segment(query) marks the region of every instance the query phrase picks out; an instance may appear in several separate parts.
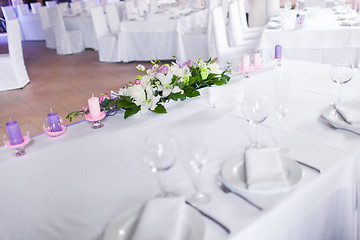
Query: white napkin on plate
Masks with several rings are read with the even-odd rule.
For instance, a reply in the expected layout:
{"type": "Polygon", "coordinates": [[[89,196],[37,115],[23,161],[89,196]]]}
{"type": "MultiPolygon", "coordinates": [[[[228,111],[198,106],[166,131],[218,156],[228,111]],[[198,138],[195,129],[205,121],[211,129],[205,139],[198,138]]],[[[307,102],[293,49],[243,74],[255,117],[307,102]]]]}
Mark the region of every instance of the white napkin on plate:
{"type": "Polygon", "coordinates": [[[279,152],[277,148],[263,148],[259,149],[253,149],[245,151],[245,162],[246,180],[249,190],[277,191],[285,191],[289,189],[289,185],[282,167],[281,157],[279,152]]]}
{"type": "Polygon", "coordinates": [[[132,240],[178,240],[182,239],[183,224],[185,217],[185,197],[167,197],[165,198],[154,198],[148,201],[144,206],[142,210],[141,215],[133,235],[132,240]]]}
{"type": "Polygon", "coordinates": [[[356,100],[352,101],[349,101],[336,103],[335,105],[336,109],[344,118],[349,123],[353,125],[360,125],[360,101],[356,100]]]}

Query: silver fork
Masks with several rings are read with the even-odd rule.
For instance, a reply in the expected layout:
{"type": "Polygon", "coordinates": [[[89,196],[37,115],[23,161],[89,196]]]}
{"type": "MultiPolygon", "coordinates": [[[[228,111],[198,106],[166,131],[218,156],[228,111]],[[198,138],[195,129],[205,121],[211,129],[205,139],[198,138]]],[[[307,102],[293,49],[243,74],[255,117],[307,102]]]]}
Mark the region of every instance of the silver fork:
{"type": "Polygon", "coordinates": [[[231,191],[231,189],[230,189],[221,182],[219,182],[220,189],[225,193],[232,193],[246,201],[248,203],[256,208],[261,211],[263,210],[263,208],[254,203],[245,197],[235,192],[231,191]]]}

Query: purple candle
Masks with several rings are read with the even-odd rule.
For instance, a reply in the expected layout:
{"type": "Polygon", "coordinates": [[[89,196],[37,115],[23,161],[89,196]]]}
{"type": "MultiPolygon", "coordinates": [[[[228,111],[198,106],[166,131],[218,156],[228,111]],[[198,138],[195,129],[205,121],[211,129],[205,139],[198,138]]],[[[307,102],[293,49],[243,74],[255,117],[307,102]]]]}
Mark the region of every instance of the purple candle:
{"type": "Polygon", "coordinates": [[[20,144],[24,142],[23,136],[22,135],[17,121],[12,121],[7,123],[6,124],[6,128],[10,141],[11,144],[14,145],[20,144]]]}
{"type": "Polygon", "coordinates": [[[275,59],[281,59],[282,57],[282,46],[280,45],[276,45],[275,48],[275,59]]]}
{"type": "Polygon", "coordinates": [[[60,120],[58,114],[59,113],[49,113],[47,116],[48,121],[51,132],[57,132],[62,130],[60,120]]]}

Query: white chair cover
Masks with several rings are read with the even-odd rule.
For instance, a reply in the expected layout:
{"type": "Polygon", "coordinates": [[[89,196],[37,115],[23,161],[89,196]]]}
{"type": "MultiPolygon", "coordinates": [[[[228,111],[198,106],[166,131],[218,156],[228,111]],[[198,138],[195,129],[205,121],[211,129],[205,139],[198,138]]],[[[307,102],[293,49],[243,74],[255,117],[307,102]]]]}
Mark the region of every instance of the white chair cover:
{"type": "Polygon", "coordinates": [[[304,3],[305,7],[316,7],[325,8],[326,4],[325,0],[305,0],[304,3]]]}
{"type": "Polygon", "coordinates": [[[252,0],[250,1],[249,2],[249,26],[252,27],[264,27],[266,24],[267,23],[266,5],[267,0],[252,0]]]}
{"type": "Polygon", "coordinates": [[[97,6],[96,1],[97,0],[86,0],[88,1],[84,1],[84,10],[85,12],[90,14],[90,10],[92,7],[96,7],[97,6]]]}
{"type": "Polygon", "coordinates": [[[264,27],[253,27],[249,28],[248,23],[246,18],[246,14],[248,11],[248,9],[246,9],[246,6],[249,6],[249,2],[245,0],[237,0],[238,2],[240,17],[241,21],[241,25],[245,33],[253,32],[257,32],[257,34],[260,34],[262,32],[263,28],[264,27]]]}
{"type": "Polygon", "coordinates": [[[57,5],[56,1],[46,1],[45,4],[48,8],[55,8],[57,5]]]}
{"type": "Polygon", "coordinates": [[[21,16],[30,15],[31,13],[29,7],[29,5],[27,4],[21,4],[17,5],[18,14],[19,18],[21,16]]]}
{"type": "Polygon", "coordinates": [[[149,10],[149,5],[148,5],[146,0],[136,0],[136,5],[138,9],[139,15],[140,16],[144,16],[145,12],[148,12],[149,10]]]}
{"type": "Polygon", "coordinates": [[[42,6],[40,2],[32,2],[34,3],[30,3],[32,13],[35,14],[39,13],[38,12],[37,9],[42,6]]]}
{"type": "Polygon", "coordinates": [[[8,42],[9,54],[0,54],[0,91],[22,88],[30,82],[24,62],[22,48],[20,33],[19,25],[17,19],[13,19],[6,22],[7,26],[7,34],[8,42]]]}
{"type": "Polygon", "coordinates": [[[123,3],[125,4],[126,18],[128,20],[133,20],[138,18],[138,10],[135,5],[135,1],[133,0],[128,0],[123,3]]]}
{"type": "Polygon", "coordinates": [[[79,30],[67,31],[62,17],[59,8],[48,8],[48,13],[52,26],[55,37],[56,43],[56,50],[58,55],[73,54],[78,53],[84,51],[84,44],[82,32],[79,30]]]}
{"type": "Polygon", "coordinates": [[[75,1],[70,3],[71,13],[74,14],[81,14],[83,10],[82,3],[81,1],[75,1]]]}
{"type": "Polygon", "coordinates": [[[117,34],[110,34],[109,31],[107,24],[105,15],[102,7],[93,7],[95,8],[91,8],[91,16],[94,27],[95,32],[98,42],[99,48],[98,53],[99,51],[99,61],[104,62],[118,62],[118,49],[117,47],[118,43],[118,39],[117,34]]]}
{"type": "Polygon", "coordinates": [[[270,19],[270,18],[274,16],[276,12],[280,9],[280,0],[267,0],[266,10],[267,18],[267,23],[270,19]]]}
{"type": "Polygon", "coordinates": [[[52,26],[48,15],[47,8],[46,6],[42,6],[37,9],[40,19],[41,24],[45,37],[45,39],[46,47],[52,49],[56,49],[56,45],[55,36],[53,32],[52,26]]]}
{"type": "Polygon", "coordinates": [[[118,7],[114,4],[107,4],[106,6],[105,4],[105,9],[107,20],[110,30],[111,33],[119,33],[120,31],[120,17],[117,8],[118,7]]]}
{"type": "Polygon", "coordinates": [[[230,4],[229,11],[230,29],[232,41],[233,46],[240,46],[245,43],[246,44],[250,44],[257,45],[261,35],[259,34],[246,33],[244,32],[242,27],[241,26],[241,22],[238,3],[236,0],[235,2],[230,4]]]}
{"type": "Polygon", "coordinates": [[[254,50],[253,46],[244,45],[240,47],[229,47],[228,42],[224,20],[222,7],[216,7],[212,12],[212,19],[214,35],[218,59],[220,63],[233,62],[238,62],[245,53],[252,53],[254,50]]]}
{"type": "Polygon", "coordinates": [[[158,4],[157,0],[150,0],[150,13],[154,13],[158,12],[158,4]]]}
{"type": "Polygon", "coordinates": [[[23,36],[24,41],[40,40],[44,40],[45,36],[42,28],[39,16],[31,13],[28,5],[26,4],[22,4],[17,6],[18,10],[18,18],[21,28],[23,36]]]}
{"type": "Polygon", "coordinates": [[[69,9],[70,11],[69,6],[67,2],[62,2],[64,3],[60,3],[56,5],[56,8],[58,8],[61,14],[61,16],[68,16],[70,12],[69,13],[69,9]]]}
{"type": "Polygon", "coordinates": [[[12,20],[17,18],[14,8],[11,6],[3,6],[5,7],[1,7],[2,11],[3,14],[6,21],[12,20]]]}

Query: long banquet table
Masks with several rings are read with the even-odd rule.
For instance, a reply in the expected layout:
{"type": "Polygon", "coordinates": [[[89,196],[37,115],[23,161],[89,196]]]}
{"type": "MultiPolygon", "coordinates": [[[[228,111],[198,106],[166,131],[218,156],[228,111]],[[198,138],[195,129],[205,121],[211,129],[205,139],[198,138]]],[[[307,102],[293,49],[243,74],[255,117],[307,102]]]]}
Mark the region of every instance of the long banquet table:
{"type": "MultiPolygon", "coordinates": [[[[203,170],[203,189],[212,194],[212,201],[200,208],[225,223],[233,232],[229,235],[211,221],[205,219],[205,239],[357,239],[357,208],[355,184],[359,181],[360,139],[358,134],[332,128],[319,115],[336,97],[337,87],[329,78],[329,65],[289,60],[285,60],[282,67],[273,67],[270,62],[263,70],[253,72],[248,80],[235,75],[229,84],[243,90],[239,94],[263,93],[268,97],[272,108],[273,96],[272,79],[279,74],[287,74],[292,77],[291,102],[289,111],[282,133],[284,141],[290,148],[290,157],[322,169],[321,174],[303,166],[302,180],[290,192],[276,195],[246,195],[265,210],[259,211],[235,195],[223,193],[216,185],[217,176],[223,162],[233,156],[240,154],[252,140],[253,130],[244,119],[239,107],[230,112],[211,107],[205,90],[202,97],[167,104],[168,114],[150,114],[130,117],[124,121],[122,113],[104,119],[104,128],[93,131],[87,121],[69,127],[64,135],[54,138],[43,135],[32,138],[26,155],[18,158],[11,157],[11,149],[0,148],[0,239],[102,239],[106,227],[121,211],[143,202],[157,194],[159,190],[154,176],[141,162],[142,142],[146,136],[160,132],[169,133],[180,145],[186,134],[199,128],[205,129],[205,141],[208,147],[207,164],[203,170]]],[[[184,151],[180,151],[177,164],[166,173],[168,188],[180,195],[191,195],[194,190],[181,162],[184,151]]],[[[279,125],[273,110],[259,129],[259,141],[268,146],[275,146],[279,135],[279,125]]],[[[359,74],[343,88],[344,99],[359,98],[359,74]]]]}
{"type": "MultiPolygon", "coordinates": [[[[332,9],[308,8],[308,11],[296,10],[292,10],[285,16],[283,21],[291,21],[286,23],[285,30],[281,27],[277,29],[273,29],[269,26],[264,30],[260,40],[258,48],[263,49],[265,57],[269,59],[273,54],[273,49],[275,45],[279,44],[284,47],[284,56],[288,58],[330,64],[334,63],[335,59],[339,58],[357,63],[359,57],[360,37],[359,15],[353,11],[336,11],[332,9]],[[295,14],[306,14],[304,27],[300,29],[294,29],[295,25],[295,14]],[[355,23],[352,27],[346,25],[355,23]]],[[[276,21],[281,21],[281,15],[275,17],[276,21]]]]}

